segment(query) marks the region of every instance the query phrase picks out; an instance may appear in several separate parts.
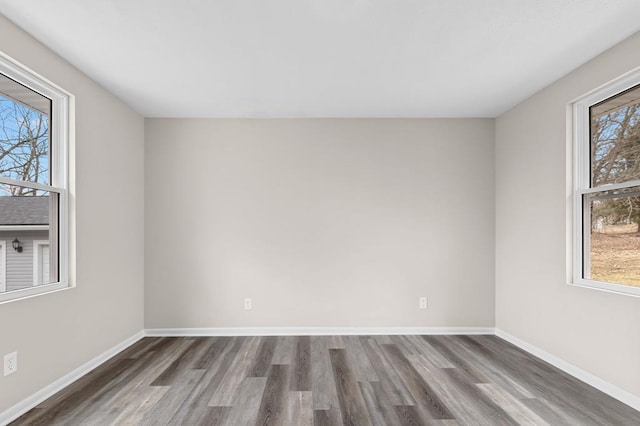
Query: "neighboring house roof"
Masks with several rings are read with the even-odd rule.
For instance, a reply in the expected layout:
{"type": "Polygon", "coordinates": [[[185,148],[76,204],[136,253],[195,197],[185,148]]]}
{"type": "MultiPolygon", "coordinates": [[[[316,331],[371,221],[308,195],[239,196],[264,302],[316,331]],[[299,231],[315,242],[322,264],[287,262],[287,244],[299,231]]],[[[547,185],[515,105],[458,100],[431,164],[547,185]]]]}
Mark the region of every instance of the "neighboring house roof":
{"type": "Polygon", "coordinates": [[[48,225],[49,221],[49,196],[26,196],[22,197],[6,196],[0,196],[0,226],[7,225],[48,225]]]}

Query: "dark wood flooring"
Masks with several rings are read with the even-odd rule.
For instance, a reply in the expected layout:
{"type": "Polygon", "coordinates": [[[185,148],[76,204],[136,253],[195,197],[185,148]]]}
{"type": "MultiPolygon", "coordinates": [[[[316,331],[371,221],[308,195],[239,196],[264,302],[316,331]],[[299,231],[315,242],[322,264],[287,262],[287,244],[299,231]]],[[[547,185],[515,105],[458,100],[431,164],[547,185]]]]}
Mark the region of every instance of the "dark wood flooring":
{"type": "Polygon", "coordinates": [[[173,424],[196,425],[420,425],[640,425],[640,413],[494,336],[303,336],[299,337],[229,337],[145,338],[21,417],[13,424],[108,425],[156,425],[173,424]]]}

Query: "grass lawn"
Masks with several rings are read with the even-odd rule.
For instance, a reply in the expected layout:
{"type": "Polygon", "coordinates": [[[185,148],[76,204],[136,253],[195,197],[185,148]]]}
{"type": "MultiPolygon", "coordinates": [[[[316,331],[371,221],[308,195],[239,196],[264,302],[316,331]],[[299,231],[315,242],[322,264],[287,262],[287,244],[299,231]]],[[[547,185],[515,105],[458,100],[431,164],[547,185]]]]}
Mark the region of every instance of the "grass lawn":
{"type": "Polygon", "coordinates": [[[607,227],[605,234],[594,232],[591,236],[591,278],[595,280],[614,283],[631,285],[640,287],[640,233],[636,232],[638,226],[634,224],[625,226],[607,227]]]}

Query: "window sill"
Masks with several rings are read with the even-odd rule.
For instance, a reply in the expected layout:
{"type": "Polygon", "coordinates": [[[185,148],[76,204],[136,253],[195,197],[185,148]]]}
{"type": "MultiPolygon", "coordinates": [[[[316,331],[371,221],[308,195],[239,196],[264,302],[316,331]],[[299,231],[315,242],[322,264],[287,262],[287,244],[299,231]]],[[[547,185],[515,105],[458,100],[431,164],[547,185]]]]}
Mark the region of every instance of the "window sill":
{"type": "Polygon", "coordinates": [[[3,304],[31,298],[75,288],[67,283],[63,282],[47,284],[8,292],[0,293],[0,304],[3,304]]]}
{"type": "Polygon", "coordinates": [[[638,287],[609,283],[592,280],[583,279],[579,279],[574,282],[568,282],[569,285],[613,293],[629,296],[636,297],[640,297],[640,287],[638,287]]]}

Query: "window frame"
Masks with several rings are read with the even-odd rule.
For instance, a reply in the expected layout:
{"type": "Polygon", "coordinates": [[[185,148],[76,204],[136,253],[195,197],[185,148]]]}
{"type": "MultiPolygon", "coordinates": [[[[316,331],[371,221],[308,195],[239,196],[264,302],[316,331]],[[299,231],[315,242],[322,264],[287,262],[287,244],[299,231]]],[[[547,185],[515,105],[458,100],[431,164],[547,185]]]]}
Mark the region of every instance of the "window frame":
{"type": "Polygon", "coordinates": [[[6,240],[0,240],[0,292],[6,292],[6,250],[7,244],[6,240]]]}
{"type": "Polygon", "coordinates": [[[572,263],[570,284],[622,294],[640,297],[640,287],[606,282],[584,278],[585,261],[590,235],[584,222],[590,223],[589,211],[586,207],[586,195],[594,193],[636,186],[640,186],[640,180],[628,181],[620,183],[591,187],[591,129],[590,108],[640,84],[640,67],[629,72],[601,86],[573,101],[570,106],[573,114],[572,141],[573,154],[572,217],[572,263]]]}
{"type": "MultiPolygon", "coordinates": [[[[74,287],[70,279],[70,229],[69,187],[70,179],[69,160],[71,141],[73,95],[0,51],[0,73],[8,77],[51,100],[50,133],[50,180],[49,185],[0,177],[0,184],[15,185],[36,189],[58,194],[57,230],[58,250],[58,281],[23,289],[0,293],[0,304],[74,287]]],[[[49,228],[50,232],[54,225],[50,223],[49,228]]]]}

